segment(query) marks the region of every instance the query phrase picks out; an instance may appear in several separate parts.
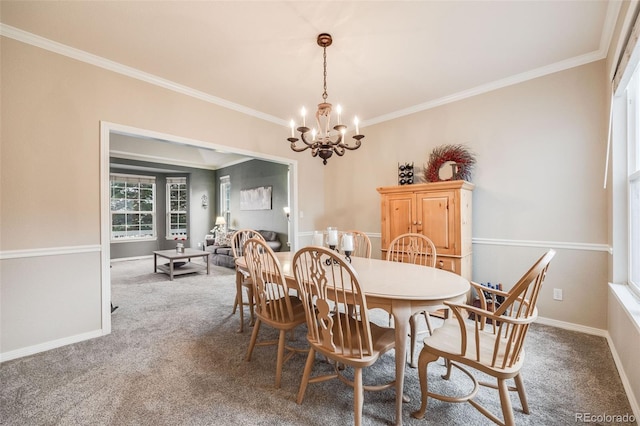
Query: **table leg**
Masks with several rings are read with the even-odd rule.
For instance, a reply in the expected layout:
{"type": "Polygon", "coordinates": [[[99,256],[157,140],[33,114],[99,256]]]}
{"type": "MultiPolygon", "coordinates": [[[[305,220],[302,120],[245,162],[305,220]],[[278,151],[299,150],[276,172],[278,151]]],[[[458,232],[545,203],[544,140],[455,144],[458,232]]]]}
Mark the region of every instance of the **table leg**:
{"type": "Polygon", "coordinates": [[[411,314],[410,306],[408,302],[398,301],[394,301],[392,308],[392,314],[394,318],[395,336],[395,350],[396,372],[396,425],[402,425],[403,401],[404,403],[404,376],[406,360],[406,350],[409,327],[408,327],[411,314]]]}
{"type": "Polygon", "coordinates": [[[209,255],[205,255],[204,258],[205,261],[207,266],[207,275],[210,275],[210,268],[209,255]]]}
{"type": "Polygon", "coordinates": [[[157,254],[154,253],[154,273],[157,273],[157,254]]]}
{"type": "Polygon", "coordinates": [[[173,259],[169,259],[170,261],[170,268],[169,266],[170,274],[170,281],[173,281],[174,266],[174,262],[173,259]]]}
{"type": "Polygon", "coordinates": [[[236,267],[236,298],[237,308],[239,309],[240,323],[240,327],[239,332],[243,333],[244,327],[244,315],[243,311],[244,311],[242,300],[242,279],[243,275],[236,267]]]}

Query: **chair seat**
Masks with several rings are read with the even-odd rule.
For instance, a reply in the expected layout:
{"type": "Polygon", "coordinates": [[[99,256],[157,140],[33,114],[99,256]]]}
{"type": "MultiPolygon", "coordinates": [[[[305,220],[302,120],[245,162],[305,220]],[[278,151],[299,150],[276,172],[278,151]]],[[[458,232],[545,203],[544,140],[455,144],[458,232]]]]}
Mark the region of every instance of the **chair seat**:
{"type": "MultiPolygon", "coordinates": [[[[275,321],[257,312],[257,316],[260,317],[261,321],[272,326],[276,326],[281,329],[293,328],[297,326],[306,322],[304,307],[301,301],[294,297],[290,297],[290,300],[292,308],[293,317],[292,321],[286,323],[281,321],[275,321]],[[286,327],[288,323],[290,327],[286,327]]],[[[270,303],[274,303],[277,301],[266,302],[268,306],[270,303]]],[[[279,302],[283,300],[284,299],[280,299],[279,302]]]]}
{"type": "MultiPolygon", "coordinates": [[[[357,347],[358,341],[354,339],[350,346],[338,347],[334,350],[328,349],[323,346],[323,342],[310,342],[315,348],[319,352],[328,356],[337,352],[342,353],[342,361],[354,367],[364,367],[372,365],[379,358],[380,354],[384,353],[391,349],[395,346],[395,333],[394,328],[382,327],[374,323],[370,323],[372,341],[373,343],[373,350],[371,354],[354,357],[349,355],[357,353],[362,349],[357,347]]],[[[358,335],[356,328],[357,323],[361,329],[363,323],[352,318],[348,321],[334,321],[333,329],[333,333],[348,333],[354,336],[358,335]],[[349,330],[346,329],[345,323],[349,323],[349,330]],[[343,330],[340,330],[340,324],[343,324],[343,330]]]]}
{"type": "MultiPolygon", "coordinates": [[[[250,323],[254,325],[254,303],[252,285],[249,271],[235,267],[238,274],[237,281],[237,290],[232,312],[235,314],[237,308],[240,307],[240,332],[244,331],[244,306],[248,306],[250,313],[250,323]],[[248,291],[248,300],[244,302],[243,293],[240,287],[245,287],[248,291]]],[[[257,231],[250,229],[242,229],[233,233],[231,240],[230,254],[233,256],[234,262],[240,257],[244,255],[244,246],[245,242],[252,238],[256,238],[264,242],[264,237],[257,231]]]]}
{"type": "Polygon", "coordinates": [[[434,330],[432,334],[424,339],[424,345],[429,351],[461,363],[465,364],[482,371],[491,370],[495,376],[498,371],[501,375],[508,376],[519,371],[524,361],[524,348],[520,353],[519,358],[512,366],[503,368],[504,355],[507,351],[507,339],[498,337],[489,331],[478,331],[480,345],[479,360],[476,354],[476,330],[473,323],[465,323],[467,346],[465,354],[461,354],[461,336],[459,324],[455,318],[444,322],[443,326],[434,330]],[[498,350],[494,352],[496,340],[499,339],[498,350]],[[496,353],[495,362],[493,359],[494,353],[496,353]]]}
{"type": "Polygon", "coordinates": [[[297,348],[286,345],[286,334],[293,331],[295,327],[306,323],[305,309],[299,299],[292,295],[282,271],[280,264],[273,251],[262,237],[255,237],[247,240],[243,246],[244,255],[251,278],[253,289],[252,293],[255,304],[255,313],[257,317],[245,359],[250,362],[255,345],[264,346],[277,345],[275,388],[280,388],[283,365],[293,354],[303,352],[308,353],[308,348],[297,348]],[[262,322],[279,331],[278,340],[267,340],[257,341],[262,322]]]}
{"type": "MultiPolygon", "coordinates": [[[[395,348],[395,331],[390,328],[382,327],[370,321],[366,298],[359,283],[357,273],[350,264],[333,250],[317,246],[309,246],[298,251],[294,256],[293,267],[298,288],[298,294],[306,310],[307,339],[311,345],[297,397],[297,404],[302,403],[308,384],[336,379],[353,388],[354,425],[361,426],[365,391],[380,391],[391,388],[395,383],[395,379],[382,384],[365,385],[363,379],[363,369],[368,368],[375,368],[375,363],[383,353],[395,348]],[[324,355],[333,365],[333,373],[311,376],[316,354],[324,355]]],[[[351,423],[346,419],[342,419],[341,424],[351,423]]]]}

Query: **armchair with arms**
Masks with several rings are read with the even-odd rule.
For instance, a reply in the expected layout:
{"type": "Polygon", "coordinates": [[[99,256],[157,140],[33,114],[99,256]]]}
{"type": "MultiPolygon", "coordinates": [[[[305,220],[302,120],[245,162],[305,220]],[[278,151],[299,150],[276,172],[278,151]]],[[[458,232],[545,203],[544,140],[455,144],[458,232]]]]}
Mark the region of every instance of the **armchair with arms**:
{"type": "Polygon", "coordinates": [[[422,396],[421,408],[412,414],[415,418],[424,418],[427,406],[427,398],[430,397],[449,402],[468,402],[485,416],[499,425],[514,425],[514,417],[509,392],[517,390],[524,414],[530,413],[520,372],[525,356],[523,347],[529,326],[537,319],[536,302],[550,262],[555,254],[555,250],[550,250],[537,261],[509,291],[489,289],[473,282],[472,285],[480,295],[488,295],[492,303],[487,303],[485,296],[480,298],[481,307],[464,304],[444,302],[454,314],[442,327],[434,330],[432,334],[424,339],[424,346],[419,356],[418,371],[422,396]],[[451,377],[452,367],[456,367],[472,380],[473,389],[467,396],[455,397],[433,393],[428,390],[427,373],[428,364],[440,358],[444,357],[448,370],[443,378],[447,380],[451,377]],[[498,388],[504,422],[473,399],[479,390],[479,386],[498,388]],[[462,365],[472,368],[491,376],[497,380],[497,384],[480,382],[466,369],[462,365]],[[496,297],[503,297],[504,301],[496,308],[496,297]],[[473,320],[465,321],[467,312],[473,314],[473,320]],[[508,379],[514,379],[515,387],[506,385],[508,379]]]}

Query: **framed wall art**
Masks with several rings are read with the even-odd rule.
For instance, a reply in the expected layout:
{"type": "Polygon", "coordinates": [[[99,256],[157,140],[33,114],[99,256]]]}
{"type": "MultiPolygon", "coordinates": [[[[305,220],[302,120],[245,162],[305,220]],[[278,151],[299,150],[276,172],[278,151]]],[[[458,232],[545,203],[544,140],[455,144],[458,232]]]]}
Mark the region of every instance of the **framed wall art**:
{"type": "Polygon", "coordinates": [[[272,210],[272,186],[264,186],[242,190],[240,192],[240,210],[272,210]]]}

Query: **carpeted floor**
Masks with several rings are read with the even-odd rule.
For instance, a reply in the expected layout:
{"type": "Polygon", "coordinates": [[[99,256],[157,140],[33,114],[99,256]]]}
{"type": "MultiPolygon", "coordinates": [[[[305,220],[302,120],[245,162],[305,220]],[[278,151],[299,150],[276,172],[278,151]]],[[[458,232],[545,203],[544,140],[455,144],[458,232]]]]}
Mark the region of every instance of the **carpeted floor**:
{"type": "MultiPolygon", "coordinates": [[[[113,262],[112,275],[112,301],[118,308],[112,315],[112,331],[110,335],[0,364],[0,425],[347,425],[352,423],[352,390],[337,381],[309,385],[303,405],[296,405],[295,399],[305,359],[305,355],[295,355],[284,367],[281,390],[274,389],[275,347],[257,347],[251,363],[244,360],[251,329],[238,334],[238,315],[230,315],[235,291],[233,270],[213,266],[211,275],[197,274],[179,276],[172,283],[165,274],[153,274],[153,259],[113,262]]],[[[522,414],[516,395],[512,397],[517,425],[575,425],[578,413],[623,415],[632,413],[606,341],[602,338],[535,324],[528,336],[526,362],[522,372],[527,391],[531,414],[522,414]]],[[[430,399],[426,419],[411,419],[410,413],[418,408],[420,395],[416,370],[406,367],[405,393],[412,400],[404,406],[403,422],[408,425],[483,425],[491,423],[468,404],[450,404],[430,399]]],[[[394,418],[394,390],[365,394],[364,425],[392,424],[394,418]]],[[[436,391],[463,392],[470,384],[456,371],[449,383],[438,379],[445,367],[439,366],[429,372],[430,385],[436,391]]],[[[393,350],[364,375],[367,382],[379,382],[392,379],[394,370],[393,350]]],[[[482,389],[479,397],[493,412],[500,412],[497,391],[482,389]]],[[[294,345],[306,346],[304,331],[299,331],[294,345]]],[[[318,360],[313,372],[326,371],[330,367],[318,360]]],[[[260,335],[275,337],[276,333],[264,325],[260,335]]],[[[388,317],[381,311],[378,317],[383,320],[388,317]]]]}

